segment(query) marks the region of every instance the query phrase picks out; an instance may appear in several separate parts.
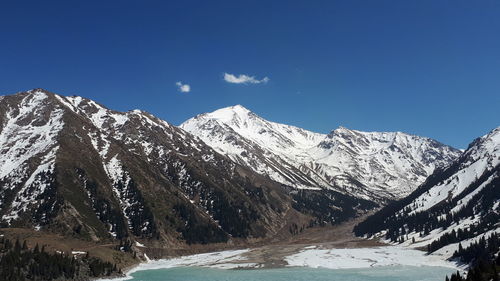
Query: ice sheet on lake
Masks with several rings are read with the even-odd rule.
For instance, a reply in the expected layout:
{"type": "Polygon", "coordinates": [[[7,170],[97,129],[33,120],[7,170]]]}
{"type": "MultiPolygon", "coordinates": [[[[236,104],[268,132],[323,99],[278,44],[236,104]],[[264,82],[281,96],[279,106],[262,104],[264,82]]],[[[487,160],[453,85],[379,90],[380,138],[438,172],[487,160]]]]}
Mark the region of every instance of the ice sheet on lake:
{"type": "Polygon", "coordinates": [[[224,269],[246,268],[251,267],[256,267],[258,264],[250,263],[244,263],[245,259],[242,255],[248,252],[247,248],[242,250],[236,250],[216,252],[192,255],[169,259],[152,260],[146,263],[142,263],[128,272],[126,277],[114,279],[100,279],[101,281],[108,280],[127,280],[132,278],[131,274],[138,271],[170,268],[179,267],[187,267],[191,266],[195,267],[206,267],[224,269]]]}
{"type": "Polygon", "coordinates": [[[440,256],[428,255],[422,251],[395,246],[385,246],[387,247],[344,249],[310,249],[304,248],[304,250],[296,254],[286,257],[285,260],[289,266],[301,266],[315,268],[346,269],[400,265],[419,266],[436,266],[457,268],[456,264],[443,260],[440,256]]]}
{"type": "MultiPolygon", "coordinates": [[[[428,266],[445,267],[459,269],[456,264],[446,261],[442,257],[435,255],[427,255],[425,252],[407,248],[395,246],[391,246],[371,248],[343,249],[323,249],[310,246],[304,247],[301,252],[290,256],[284,257],[289,266],[295,266],[315,268],[344,269],[367,268],[373,267],[394,266],[400,265],[405,266],[428,266]]],[[[112,280],[123,280],[132,279],[131,274],[138,271],[192,266],[224,269],[247,268],[259,268],[258,264],[245,262],[246,260],[244,254],[250,251],[249,249],[239,250],[225,251],[192,255],[169,259],[154,260],[140,265],[127,272],[127,277],[112,280]]]]}

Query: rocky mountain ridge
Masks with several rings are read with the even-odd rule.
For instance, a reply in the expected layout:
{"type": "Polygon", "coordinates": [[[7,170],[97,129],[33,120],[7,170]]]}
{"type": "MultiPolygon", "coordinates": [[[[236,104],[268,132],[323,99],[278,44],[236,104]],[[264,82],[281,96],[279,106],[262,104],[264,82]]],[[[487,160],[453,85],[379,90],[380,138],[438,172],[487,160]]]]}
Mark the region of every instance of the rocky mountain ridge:
{"type": "Polygon", "coordinates": [[[123,113],[111,110],[91,100],[80,97],[66,97],[40,89],[0,97],[0,224],[4,227],[16,227],[55,232],[79,238],[100,241],[133,237],[158,241],[164,244],[225,242],[234,239],[258,239],[280,235],[291,235],[291,230],[319,224],[339,222],[376,207],[374,203],[332,191],[326,192],[309,191],[298,192],[262,176],[222,155],[189,133],[144,111],[136,110],[123,113]]]}
{"type": "Polygon", "coordinates": [[[315,133],[296,127],[277,123],[266,120],[240,105],[217,110],[211,113],[201,114],[184,122],[180,127],[198,137],[217,151],[226,155],[236,162],[285,185],[300,189],[326,189],[348,194],[354,194],[360,198],[382,202],[401,198],[409,194],[437,168],[446,166],[460,155],[460,151],[428,138],[397,132],[362,132],[341,127],[328,134],[315,133]]]}
{"type": "Polygon", "coordinates": [[[500,253],[498,239],[500,232],[500,126],[472,142],[462,155],[447,168],[438,170],[431,175],[421,186],[406,198],[388,205],[355,228],[355,232],[359,235],[383,237],[389,241],[412,247],[425,247],[431,253],[462,262],[474,262],[478,263],[480,259],[493,260],[500,253]]]}

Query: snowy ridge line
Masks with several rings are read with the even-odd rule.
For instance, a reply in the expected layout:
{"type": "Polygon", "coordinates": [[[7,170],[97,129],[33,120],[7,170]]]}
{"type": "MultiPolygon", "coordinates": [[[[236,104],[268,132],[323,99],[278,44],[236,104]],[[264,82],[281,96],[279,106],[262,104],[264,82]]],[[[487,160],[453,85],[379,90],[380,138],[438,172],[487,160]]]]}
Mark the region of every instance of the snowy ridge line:
{"type": "MultiPolygon", "coordinates": [[[[455,198],[461,194],[482,175],[500,165],[500,128],[497,128],[488,134],[480,138],[470,147],[464,153],[462,157],[465,161],[460,166],[459,170],[446,180],[431,188],[413,201],[404,208],[410,208],[412,214],[424,211],[429,209],[441,202],[455,198]],[[414,204],[418,208],[413,208],[414,204]]],[[[474,191],[463,198],[453,210],[455,213],[463,206],[476,194],[480,192],[490,181],[499,174],[495,172],[491,177],[474,191]]]]}
{"type": "Polygon", "coordinates": [[[462,152],[428,138],[397,132],[362,132],[341,127],[328,134],[315,133],[292,126],[267,121],[242,106],[238,105],[217,110],[211,113],[201,114],[182,123],[180,127],[198,137],[218,152],[226,155],[234,161],[246,166],[257,172],[285,185],[297,188],[333,189],[345,194],[355,190],[358,197],[371,200],[380,200],[400,198],[410,193],[432,173],[436,168],[445,166],[458,157],[462,152]]]}

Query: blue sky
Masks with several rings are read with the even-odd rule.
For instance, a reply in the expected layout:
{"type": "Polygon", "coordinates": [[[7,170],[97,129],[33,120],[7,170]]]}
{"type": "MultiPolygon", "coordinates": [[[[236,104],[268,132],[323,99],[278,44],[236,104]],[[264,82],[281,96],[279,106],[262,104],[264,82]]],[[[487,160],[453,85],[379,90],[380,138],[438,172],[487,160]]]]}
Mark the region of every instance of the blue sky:
{"type": "Polygon", "coordinates": [[[76,94],[96,100],[110,108],[123,111],[138,108],[148,111],[174,124],[178,124],[197,114],[236,104],[241,104],[267,119],[325,133],[339,126],[368,131],[402,131],[434,138],[444,143],[463,148],[473,139],[500,125],[500,5],[500,1],[443,1],[439,0],[387,1],[188,1],[21,1],[0,1],[0,94],[8,94],[33,88],[43,88],[65,95],[76,94]],[[241,73],[253,78],[255,83],[228,83],[224,78],[225,73],[234,75],[230,81],[242,81],[241,73]]]}

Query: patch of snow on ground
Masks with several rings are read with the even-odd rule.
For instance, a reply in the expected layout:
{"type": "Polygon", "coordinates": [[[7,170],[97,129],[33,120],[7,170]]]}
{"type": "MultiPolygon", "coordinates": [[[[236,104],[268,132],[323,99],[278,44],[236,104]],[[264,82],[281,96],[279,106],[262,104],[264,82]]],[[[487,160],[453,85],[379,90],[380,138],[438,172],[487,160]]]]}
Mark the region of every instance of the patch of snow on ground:
{"type": "Polygon", "coordinates": [[[84,255],[88,252],[82,251],[72,251],[72,254],[75,255],[84,255]]]}
{"type": "Polygon", "coordinates": [[[245,259],[242,255],[248,252],[248,248],[243,250],[235,250],[216,252],[192,255],[169,259],[151,260],[146,263],[142,263],[128,272],[126,277],[115,279],[99,279],[102,280],[125,280],[132,279],[131,274],[138,271],[160,269],[164,269],[178,267],[189,267],[193,266],[200,267],[206,267],[224,269],[232,269],[246,267],[255,267],[257,264],[249,263],[241,263],[241,261],[245,261],[245,259]]]}
{"type": "Polygon", "coordinates": [[[385,246],[387,247],[344,249],[305,249],[301,252],[287,257],[285,259],[289,266],[309,267],[314,268],[345,269],[400,265],[407,266],[434,266],[454,268],[458,268],[458,265],[444,260],[440,256],[428,255],[421,251],[395,246],[385,246]]]}

